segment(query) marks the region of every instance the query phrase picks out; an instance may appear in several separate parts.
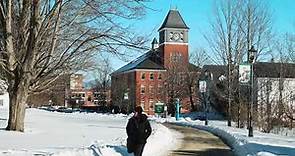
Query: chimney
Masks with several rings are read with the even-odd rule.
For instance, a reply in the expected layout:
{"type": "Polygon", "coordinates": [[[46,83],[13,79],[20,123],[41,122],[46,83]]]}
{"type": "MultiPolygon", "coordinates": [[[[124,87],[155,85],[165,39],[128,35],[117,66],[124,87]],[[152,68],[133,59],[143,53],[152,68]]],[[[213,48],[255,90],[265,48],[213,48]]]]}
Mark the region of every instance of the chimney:
{"type": "Polygon", "coordinates": [[[154,38],[151,44],[152,44],[152,50],[154,50],[158,48],[158,42],[156,38],[154,38]]]}

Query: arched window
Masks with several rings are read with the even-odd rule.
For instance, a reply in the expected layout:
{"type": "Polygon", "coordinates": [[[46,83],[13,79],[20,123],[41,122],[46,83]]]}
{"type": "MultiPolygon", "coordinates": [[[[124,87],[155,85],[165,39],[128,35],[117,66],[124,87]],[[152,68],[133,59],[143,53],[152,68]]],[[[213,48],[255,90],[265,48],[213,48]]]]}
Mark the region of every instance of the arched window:
{"type": "Polygon", "coordinates": [[[162,74],[160,72],[158,75],[158,79],[161,80],[162,78],[162,74]]]}
{"type": "Polygon", "coordinates": [[[143,94],[145,93],[145,86],[143,85],[141,85],[141,89],[140,93],[143,94]]]}
{"type": "Polygon", "coordinates": [[[144,80],[145,78],[145,73],[143,73],[145,72],[141,73],[141,79],[144,80]]]}
{"type": "Polygon", "coordinates": [[[154,73],[150,73],[150,80],[153,80],[154,78],[154,73]]]}

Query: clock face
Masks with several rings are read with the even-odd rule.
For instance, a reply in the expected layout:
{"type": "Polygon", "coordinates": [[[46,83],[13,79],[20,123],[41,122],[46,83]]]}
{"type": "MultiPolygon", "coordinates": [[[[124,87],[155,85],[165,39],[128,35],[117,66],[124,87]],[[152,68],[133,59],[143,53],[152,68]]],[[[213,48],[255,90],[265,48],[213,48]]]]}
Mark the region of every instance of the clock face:
{"type": "Polygon", "coordinates": [[[174,32],[172,37],[174,41],[176,41],[180,39],[180,34],[178,32],[174,32]]]}
{"type": "Polygon", "coordinates": [[[177,41],[179,40],[180,36],[181,35],[177,32],[174,32],[172,35],[172,40],[177,41]]]}

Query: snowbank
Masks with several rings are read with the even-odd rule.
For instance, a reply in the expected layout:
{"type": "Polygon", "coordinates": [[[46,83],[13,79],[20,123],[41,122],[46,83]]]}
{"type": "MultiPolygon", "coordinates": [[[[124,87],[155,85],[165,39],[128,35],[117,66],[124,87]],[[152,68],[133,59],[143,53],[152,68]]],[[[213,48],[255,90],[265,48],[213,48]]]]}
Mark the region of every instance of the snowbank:
{"type": "MultiPolygon", "coordinates": [[[[289,137],[272,134],[268,134],[257,131],[254,131],[254,137],[250,138],[248,136],[248,129],[240,129],[232,127],[228,127],[226,121],[209,121],[209,125],[207,126],[204,125],[204,121],[195,120],[195,121],[188,117],[187,118],[183,118],[179,121],[175,121],[175,118],[166,119],[167,122],[173,123],[184,126],[189,126],[203,130],[208,131],[218,136],[223,139],[225,143],[229,145],[233,150],[237,156],[263,156],[286,155],[290,156],[295,155],[295,137],[289,137]]],[[[163,122],[162,118],[160,121],[158,122],[163,122]]]]}

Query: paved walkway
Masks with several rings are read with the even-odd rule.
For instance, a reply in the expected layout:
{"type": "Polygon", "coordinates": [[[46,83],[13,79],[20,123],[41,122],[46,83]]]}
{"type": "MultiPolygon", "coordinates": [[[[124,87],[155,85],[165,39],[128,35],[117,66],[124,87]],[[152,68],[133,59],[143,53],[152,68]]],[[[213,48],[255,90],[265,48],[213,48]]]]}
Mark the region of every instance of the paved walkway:
{"type": "Polygon", "coordinates": [[[164,124],[167,128],[173,129],[183,134],[183,138],[180,149],[174,150],[170,152],[172,153],[168,156],[234,156],[233,152],[231,150],[227,145],[223,143],[223,141],[216,136],[212,134],[205,131],[200,130],[188,127],[179,126],[168,124],[164,124]]]}

